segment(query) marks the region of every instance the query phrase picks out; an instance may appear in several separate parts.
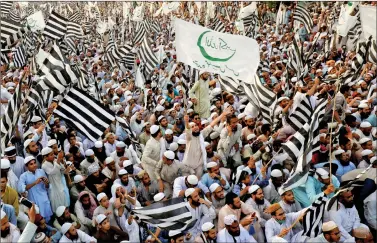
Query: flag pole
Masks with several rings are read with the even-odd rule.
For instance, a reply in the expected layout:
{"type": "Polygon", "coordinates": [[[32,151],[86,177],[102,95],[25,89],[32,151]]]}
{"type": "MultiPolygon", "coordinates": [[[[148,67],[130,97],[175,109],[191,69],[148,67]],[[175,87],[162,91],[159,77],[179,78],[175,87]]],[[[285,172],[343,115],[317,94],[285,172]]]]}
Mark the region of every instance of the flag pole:
{"type": "Polygon", "coordinates": [[[288,230],[290,230],[304,217],[308,211],[309,210],[305,210],[305,211],[300,214],[300,215],[294,222],[289,228],[288,226],[288,230]]]}
{"type": "MultiPolygon", "coordinates": [[[[254,185],[258,178],[261,174],[262,173],[259,173],[254,180],[252,184],[253,185],[254,185]]],[[[270,159],[268,163],[264,166],[262,167],[266,167],[269,166],[269,165],[272,161],[274,157],[270,159]]],[[[282,147],[281,147],[276,154],[280,154],[279,153],[282,149],[282,147]]]]}

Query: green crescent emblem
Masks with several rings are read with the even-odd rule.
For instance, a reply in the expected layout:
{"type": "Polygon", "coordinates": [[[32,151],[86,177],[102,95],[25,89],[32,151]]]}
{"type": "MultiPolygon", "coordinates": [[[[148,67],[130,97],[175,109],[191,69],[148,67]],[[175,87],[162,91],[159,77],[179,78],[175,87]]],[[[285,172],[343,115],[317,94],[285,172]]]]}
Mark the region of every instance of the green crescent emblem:
{"type": "Polygon", "coordinates": [[[219,58],[213,57],[208,54],[205,49],[201,44],[203,37],[203,36],[207,33],[212,31],[204,31],[199,37],[197,42],[197,46],[198,46],[201,53],[205,58],[211,61],[224,62],[225,62],[229,60],[234,56],[235,52],[233,54],[226,58],[219,58]]]}

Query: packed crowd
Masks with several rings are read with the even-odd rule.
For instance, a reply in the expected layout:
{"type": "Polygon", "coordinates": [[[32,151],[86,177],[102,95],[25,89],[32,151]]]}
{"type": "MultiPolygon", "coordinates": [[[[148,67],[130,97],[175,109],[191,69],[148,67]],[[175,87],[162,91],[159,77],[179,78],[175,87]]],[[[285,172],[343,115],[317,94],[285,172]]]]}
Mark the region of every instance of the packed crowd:
{"type": "MultiPolygon", "coordinates": [[[[269,8],[265,2],[258,5],[260,27],[255,37],[260,47],[260,63],[268,63],[256,71],[262,83],[276,93],[278,98],[274,114],[276,124],[268,124],[246,98],[239,97],[222,88],[218,75],[201,71],[197,80],[189,80],[187,71],[182,63],[177,63],[173,35],[166,34],[169,18],[161,18],[162,33],[148,33],[155,52],[162,45],[166,55],[163,61],[145,81],[144,90],[135,93],[135,70],[122,66],[112,67],[102,57],[104,47],[97,41],[90,44],[87,52],[68,56],[69,61],[81,64],[95,77],[103,104],[128,121],[143,149],[140,156],[123,127],[115,120],[97,141],[92,141],[54,114],[52,104],[44,117],[35,116],[25,125],[26,117],[22,114],[14,135],[2,154],[0,186],[1,202],[1,242],[159,242],[372,242],[376,237],[377,102],[376,87],[377,65],[369,62],[364,64],[360,77],[349,84],[324,82],[331,79],[337,79],[350,68],[356,53],[355,47],[347,47],[347,37],[339,37],[328,55],[323,52],[326,39],[336,28],[328,28],[327,20],[335,3],[328,3],[324,10],[319,4],[312,4],[310,9],[314,25],[309,34],[302,23],[298,30],[304,53],[312,48],[312,39],[318,31],[321,37],[315,44],[308,73],[298,78],[292,69],[288,69],[290,80],[283,80],[288,61],[287,52],[291,45],[294,33],[293,18],[294,4],[288,4],[285,19],[276,32],[276,8],[269,8]],[[285,191],[279,190],[294,170],[297,162],[288,157],[281,147],[296,132],[284,119],[296,110],[305,97],[309,97],[314,108],[319,98],[328,98],[325,118],[320,124],[320,150],[313,154],[311,174],[301,186],[285,191]],[[187,207],[196,223],[185,231],[167,230],[143,222],[132,214],[132,210],[142,208],[177,197],[185,198],[187,207]],[[314,238],[302,236],[304,222],[300,220],[307,209],[321,196],[333,197],[340,186],[354,177],[369,166],[374,175],[364,179],[364,185],[336,194],[338,200],[335,207],[324,212],[320,235],[314,238]],[[174,63],[178,67],[171,73],[174,63]]],[[[11,64],[1,66],[1,115],[5,112],[8,103],[19,84],[26,95],[28,82],[23,79],[24,74],[34,75],[27,70],[16,68],[11,64]]],[[[216,10],[228,33],[240,34],[234,23],[241,7],[239,2],[229,3],[216,3],[216,10]]],[[[196,9],[193,15],[183,10],[173,15],[194,23],[205,24],[204,13],[199,15],[196,9]]],[[[58,98],[51,102],[57,104],[58,98]]]]}

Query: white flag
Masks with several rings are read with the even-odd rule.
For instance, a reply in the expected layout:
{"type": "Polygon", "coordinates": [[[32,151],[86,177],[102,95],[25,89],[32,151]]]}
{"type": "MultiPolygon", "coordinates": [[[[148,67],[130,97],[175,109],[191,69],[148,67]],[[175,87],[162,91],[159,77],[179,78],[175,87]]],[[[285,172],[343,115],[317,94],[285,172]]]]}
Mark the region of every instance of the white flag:
{"type": "Polygon", "coordinates": [[[369,38],[369,36],[373,36],[374,39],[377,39],[376,36],[376,27],[377,29],[376,20],[376,7],[374,6],[363,5],[359,5],[360,16],[361,24],[363,32],[365,38],[369,38]]]}
{"type": "Polygon", "coordinates": [[[337,31],[339,35],[345,37],[348,33],[351,28],[354,27],[357,21],[357,17],[356,16],[352,16],[348,14],[346,9],[343,5],[341,8],[341,10],[338,22],[337,31]]]}
{"type": "Polygon", "coordinates": [[[239,14],[238,19],[241,19],[246,17],[252,14],[256,11],[257,7],[257,2],[252,2],[251,4],[247,6],[242,8],[239,14]]]}
{"type": "Polygon", "coordinates": [[[138,67],[136,73],[135,82],[135,86],[139,88],[143,89],[144,84],[145,82],[142,74],[140,70],[140,67],[138,67]]]}
{"type": "Polygon", "coordinates": [[[143,21],[143,6],[137,6],[134,10],[133,19],[131,20],[136,21],[143,21]]]}
{"type": "Polygon", "coordinates": [[[42,11],[39,11],[27,17],[27,24],[32,32],[34,32],[38,30],[43,30],[45,27],[45,22],[43,16],[42,11]]]}
{"type": "Polygon", "coordinates": [[[180,3],[178,2],[172,2],[168,3],[164,2],[162,6],[162,10],[165,15],[169,14],[170,12],[174,11],[179,7],[180,3]]]}
{"type": "Polygon", "coordinates": [[[243,36],[237,35],[233,35],[217,32],[176,18],[175,23],[176,37],[175,42],[177,54],[177,61],[187,64],[197,69],[235,78],[240,80],[247,81],[253,77],[256,72],[260,60],[258,43],[253,39],[243,36]]]}

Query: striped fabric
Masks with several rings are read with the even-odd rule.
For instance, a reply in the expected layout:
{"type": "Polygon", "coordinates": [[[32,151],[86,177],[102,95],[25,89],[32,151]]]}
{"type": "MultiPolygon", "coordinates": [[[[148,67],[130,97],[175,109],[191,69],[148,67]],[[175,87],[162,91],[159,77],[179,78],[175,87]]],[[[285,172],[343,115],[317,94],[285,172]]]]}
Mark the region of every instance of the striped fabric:
{"type": "Polygon", "coordinates": [[[80,13],[80,12],[77,11],[68,16],[68,21],[71,22],[76,23],[80,23],[82,19],[82,17],[80,13]]]}
{"type": "Polygon", "coordinates": [[[23,45],[19,45],[13,52],[13,55],[14,65],[16,68],[20,68],[26,65],[27,57],[26,58],[26,53],[24,49],[23,45]]]}
{"type": "Polygon", "coordinates": [[[66,35],[67,37],[71,37],[79,39],[82,39],[84,35],[84,33],[81,27],[81,25],[74,22],[69,21],[67,24],[67,30],[66,35]]]}
{"type": "Polygon", "coordinates": [[[97,141],[115,118],[113,112],[109,110],[99,102],[93,98],[86,92],[79,89],[73,87],[59,104],[59,106],[53,111],[56,115],[64,119],[67,124],[76,129],[83,134],[89,139],[94,142],[97,141]]]}
{"type": "Polygon", "coordinates": [[[46,25],[43,32],[43,35],[52,39],[60,39],[66,34],[67,28],[67,24],[68,20],[54,11],[52,11],[46,23],[46,25]]]}
{"type": "Polygon", "coordinates": [[[9,19],[18,23],[22,22],[21,21],[21,11],[19,9],[13,8],[9,13],[9,19]]]}
{"type": "Polygon", "coordinates": [[[367,57],[368,62],[371,62],[377,65],[377,47],[376,40],[375,39],[371,40],[371,41],[367,57]]]}
{"type": "Polygon", "coordinates": [[[214,26],[213,30],[219,32],[224,33],[225,31],[225,26],[224,24],[220,19],[216,18],[214,25],[214,26]]]}
{"type": "Polygon", "coordinates": [[[1,40],[2,48],[6,48],[11,46],[18,40],[22,37],[25,31],[21,24],[8,19],[2,19],[0,20],[1,32],[1,40]]]}
{"type": "Polygon", "coordinates": [[[12,51],[11,49],[1,49],[0,58],[0,63],[1,65],[6,64],[10,63],[9,62],[9,58],[8,55],[13,52],[12,51]]]}
{"type": "Polygon", "coordinates": [[[303,127],[305,123],[309,123],[311,119],[311,116],[313,112],[313,109],[310,101],[310,97],[306,95],[305,96],[295,110],[288,116],[286,118],[287,123],[291,126],[293,130],[297,131],[302,127],[303,127]]]}
{"type": "Polygon", "coordinates": [[[159,63],[158,59],[157,58],[151,49],[150,44],[147,38],[144,38],[143,42],[138,52],[140,59],[144,64],[145,66],[145,72],[149,75],[153,70],[159,63]]]}
{"type": "Polygon", "coordinates": [[[3,1],[0,4],[0,9],[2,17],[7,16],[9,13],[13,5],[13,2],[3,1]]]}
{"type": "Polygon", "coordinates": [[[132,130],[129,124],[126,120],[122,118],[117,116],[116,119],[121,127],[122,127],[127,134],[129,139],[130,139],[131,143],[139,158],[141,158],[142,154],[142,149],[139,141],[136,135],[132,130]]]}
{"type": "Polygon", "coordinates": [[[282,148],[284,152],[288,154],[288,155],[294,162],[299,160],[298,159],[303,153],[304,152],[308,136],[309,128],[310,130],[310,125],[306,122],[290,139],[290,140],[285,143],[282,144],[282,148]]]}
{"type": "Polygon", "coordinates": [[[323,216],[325,211],[325,207],[327,202],[327,197],[325,196],[321,196],[313,203],[306,213],[303,219],[303,226],[304,230],[301,236],[305,236],[313,238],[317,237],[318,235],[322,233],[322,228],[323,216]]]}
{"type": "Polygon", "coordinates": [[[144,38],[147,31],[146,28],[147,28],[145,23],[144,21],[139,23],[139,27],[136,29],[134,38],[133,39],[133,43],[134,45],[138,43],[142,43],[144,38]]]}
{"type": "Polygon", "coordinates": [[[76,72],[77,73],[79,74],[78,78],[77,87],[78,88],[84,91],[88,91],[89,84],[89,80],[87,71],[81,66],[82,67],[77,67],[77,66],[73,68],[76,72]]]}
{"type": "Polygon", "coordinates": [[[308,10],[304,7],[299,5],[297,5],[293,14],[293,19],[303,23],[308,33],[310,33],[313,27],[313,21],[308,10]]]}
{"type": "Polygon", "coordinates": [[[311,118],[310,130],[313,131],[308,135],[312,136],[308,139],[311,140],[311,151],[309,152],[313,153],[317,151],[319,151],[320,147],[319,126],[320,122],[322,121],[327,110],[327,99],[323,99],[318,102],[311,118]]]}

